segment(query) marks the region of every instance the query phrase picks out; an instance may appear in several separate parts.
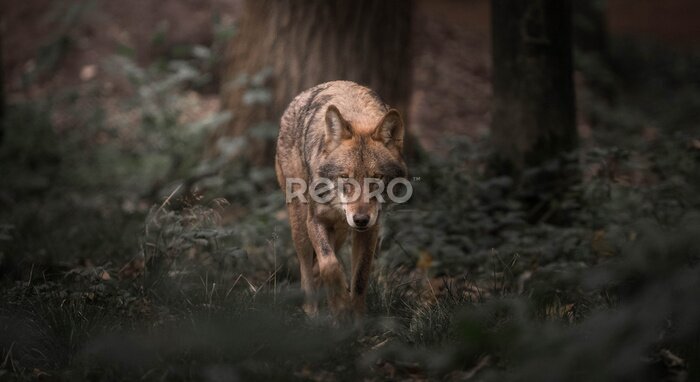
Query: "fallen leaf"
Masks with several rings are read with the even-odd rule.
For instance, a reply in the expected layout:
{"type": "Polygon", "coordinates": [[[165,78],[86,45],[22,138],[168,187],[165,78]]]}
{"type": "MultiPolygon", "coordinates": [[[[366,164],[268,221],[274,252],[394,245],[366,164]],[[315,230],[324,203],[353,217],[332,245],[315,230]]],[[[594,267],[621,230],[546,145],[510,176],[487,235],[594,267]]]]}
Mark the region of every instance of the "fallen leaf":
{"type": "Polygon", "coordinates": [[[606,234],[604,230],[596,230],[593,234],[591,245],[594,252],[598,255],[604,257],[610,257],[615,255],[614,249],[610,243],[606,240],[606,234]]]}
{"type": "Polygon", "coordinates": [[[421,251],[419,255],[419,257],[416,264],[416,268],[423,270],[425,270],[429,269],[432,265],[433,259],[429,252],[425,251],[421,251]]]}

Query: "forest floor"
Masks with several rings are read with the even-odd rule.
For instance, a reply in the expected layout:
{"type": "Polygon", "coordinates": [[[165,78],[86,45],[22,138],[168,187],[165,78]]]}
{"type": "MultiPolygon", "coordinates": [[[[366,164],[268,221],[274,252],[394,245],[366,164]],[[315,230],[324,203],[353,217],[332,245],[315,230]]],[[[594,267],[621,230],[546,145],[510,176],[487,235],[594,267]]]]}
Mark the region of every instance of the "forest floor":
{"type": "MultiPolygon", "coordinates": [[[[25,37],[6,44],[9,104],[7,129],[0,155],[0,271],[3,277],[0,304],[0,377],[22,379],[108,380],[159,379],[186,380],[413,380],[694,380],[700,375],[699,306],[700,148],[697,112],[700,108],[700,58],[654,45],[615,40],[611,68],[584,57],[576,57],[581,150],[528,171],[522,181],[485,175],[490,102],[488,32],[483,19],[438,6],[418,16],[412,120],[430,159],[411,167],[414,195],[410,203],[390,210],[369,293],[367,319],[359,325],[337,327],[326,317],[309,321],[299,309],[298,271],[281,194],[271,168],[250,168],[234,162],[212,176],[220,164],[200,159],[207,135],[228,116],[218,110],[215,70],[223,41],[233,33],[237,2],[119,3],[69,2],[70,6],[39,0],[14,7],[9,28],[25,37]],[[586,88],[594,80],[615,87],[615,102],[603,100],[586,88]],[[47,10],[39,20],[36,6],[47,10]]],[[[221,143],[233,155],[246,142],[244,138],[221,143]]]]}

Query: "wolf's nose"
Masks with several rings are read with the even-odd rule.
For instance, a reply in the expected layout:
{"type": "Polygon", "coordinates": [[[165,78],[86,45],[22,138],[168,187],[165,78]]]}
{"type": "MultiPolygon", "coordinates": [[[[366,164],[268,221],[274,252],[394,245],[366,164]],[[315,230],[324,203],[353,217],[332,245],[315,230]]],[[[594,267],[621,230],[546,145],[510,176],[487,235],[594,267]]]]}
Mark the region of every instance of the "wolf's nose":
{"type": "Polygon", "coordinates": [[[357,215],[353,215],[353,220],[355,224],[358,228],[363,228],[367,226],[370,220],[370,219],[369,215],[365,214],[355,214],[357,215]]]}

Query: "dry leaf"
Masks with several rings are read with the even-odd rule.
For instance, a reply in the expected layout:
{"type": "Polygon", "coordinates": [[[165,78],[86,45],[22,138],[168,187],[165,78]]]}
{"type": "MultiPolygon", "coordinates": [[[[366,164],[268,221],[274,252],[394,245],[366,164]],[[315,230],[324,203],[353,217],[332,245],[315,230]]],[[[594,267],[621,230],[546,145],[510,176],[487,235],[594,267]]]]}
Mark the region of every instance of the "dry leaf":
{"type": "Polygon", "coordinates": [[[421,251],[419,255],[419,257],[416,264],[416,268],[423,270],[425,270],[429,269],[432,265],[433,259],[429,252],[425,251],[421,251]]]}

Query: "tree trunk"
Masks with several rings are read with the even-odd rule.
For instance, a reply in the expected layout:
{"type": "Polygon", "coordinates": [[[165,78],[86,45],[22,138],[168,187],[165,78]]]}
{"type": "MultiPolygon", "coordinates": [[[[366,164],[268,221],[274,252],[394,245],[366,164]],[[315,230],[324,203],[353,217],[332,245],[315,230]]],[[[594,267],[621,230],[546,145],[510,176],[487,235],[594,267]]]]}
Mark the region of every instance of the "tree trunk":
{"type": "Polygon", "coordinates": [[[572,71],[572,37],[571,0],[492,0],[493,81],[494,101],[492,125],[492,136],[495,152],[494,171],[504,173],[517,173],[525,167],[537,165],[564,152],[572,150],[576,145],[577,139],[572,71]]]}
{"type": "Polygon", "coordinates": [[[572,0],[573,24],[573,38],[576,48],[581,50],[587,53],[592,52],[603,55],[608,55],[608,33],[604,10],[605,8],[605,0],[572,0]]]}
{"type": "Polygon", "coordinates": [[[4,21],[0,16],[0,147],[3,143],[4,139],[4,135],[6,122],[6,104],[4,82],[4,67],[3,54],[4,32],[4,21]]]}
{"type": "Polygon", "coordinates": [[[609,36],[605,14],[605,0],[572,0],[573,14],[573,41],[575,49],[575,58],[576,68],[583,76],[587,87],[591,89],[596,96],[600,97],[613,104],[616,98],[615,85],[615,79],[609,47],[609,36]]]}
{"type": "Polygon", "coordinates": [[[231,41],[226,54],[222,90],[222,107],[232,112],[231,122],[214,133],[210,153],[218,154],[217,144],[222,138],[243,137],[247,139],[247,156],[253,165],[267,165],[272,163],[279,118],[290,101],[300,92],[322,82],[342,79],[354,81],[372,88],[388,103],[400,110],[406,118],[410,91],[410,29],[412,10],[411,1],[393,0],[380,1],[370,0],[341,0],[337,1],[317,0],[298,1],[286,0],[246,0],[238,36],[231,41]]]}

